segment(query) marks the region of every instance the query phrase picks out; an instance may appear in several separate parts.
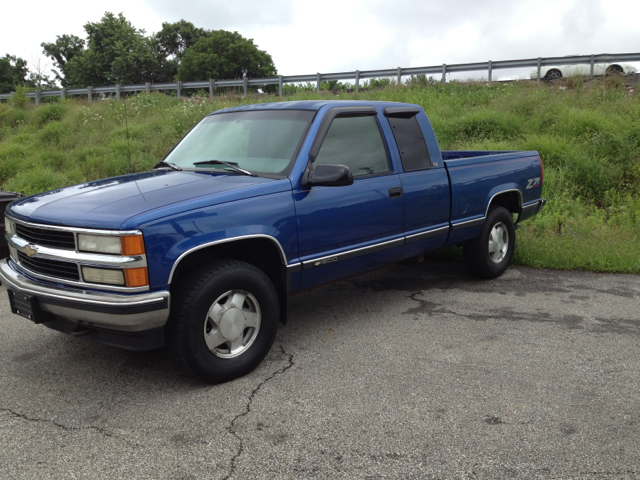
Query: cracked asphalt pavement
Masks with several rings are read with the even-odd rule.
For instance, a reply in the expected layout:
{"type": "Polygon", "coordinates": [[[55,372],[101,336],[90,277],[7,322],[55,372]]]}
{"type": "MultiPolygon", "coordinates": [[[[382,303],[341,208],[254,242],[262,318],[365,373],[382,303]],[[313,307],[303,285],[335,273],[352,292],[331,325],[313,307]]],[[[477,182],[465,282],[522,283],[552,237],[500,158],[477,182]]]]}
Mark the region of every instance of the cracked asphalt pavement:
{"type": "Polygon", "coordinates": [[[270,354],[254,373],[232,382],[211,386],[184,376],[162,350],[136,353],[90,343],[34,325],[10,313],[4,287],[0,293],[0,479],[120,478],[185,479],[356,478],[365,479],[493,478],[640,479],[640,276],[558,272],[512,267],[497,281],[476,281],[459,263],[430,260],[411,266],[399,265],[301,294],[290,299],[289,324],[280,329],[270,354]]]}

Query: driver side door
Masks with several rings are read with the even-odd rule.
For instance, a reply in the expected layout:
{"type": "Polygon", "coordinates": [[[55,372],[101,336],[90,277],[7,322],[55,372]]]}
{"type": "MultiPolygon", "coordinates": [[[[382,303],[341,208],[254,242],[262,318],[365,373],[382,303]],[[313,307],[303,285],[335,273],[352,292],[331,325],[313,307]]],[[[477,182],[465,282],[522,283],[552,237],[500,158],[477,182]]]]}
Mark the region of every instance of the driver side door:
{"type": "Polygon", "coordinates": [[[375,110],[372,106],[368,114],[343,112],[333,117],[313,164],[337,164],[349,166],[354,178],[353,184],[339,187],[307,186],[294,191],[298,230],[299,248],[303,271],[301,288],[307,288],[394,262],[400,258],[403,244],[404,206],[401,183],[398,174],[393,171],[375,110]]]}

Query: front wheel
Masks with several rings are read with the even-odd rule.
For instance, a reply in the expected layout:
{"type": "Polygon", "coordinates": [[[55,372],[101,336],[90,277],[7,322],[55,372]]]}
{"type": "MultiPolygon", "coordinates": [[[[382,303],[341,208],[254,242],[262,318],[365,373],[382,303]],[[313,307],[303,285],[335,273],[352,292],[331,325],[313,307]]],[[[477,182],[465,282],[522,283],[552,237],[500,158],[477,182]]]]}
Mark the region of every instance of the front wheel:
{"type": "Polygon", "coordinates": [[[184,280],[172,296],[172,315],[167,327],[167,344],[172,355],[186,371],[211,383],[225,382],[247,374],[257,367],[268,353],[275,338],[279,316],[279,304],[277,292],[269,278],[259,269],[249,263],[233,260],[222,260],[205,266],[184,280]]]}
{"type": "Polygon", "coordinates": [[[472,274],[481,278],[491,279],[496,278],[503,274],[509,266],[514,251],[515,239],[515,230],[512,215],[505,207],[495,206],[490,208],[484,227],[479,237],[466,243],[463,251],[465,263],[472,274]]]}
{"type": "Polygon", "coordinates": [[[623,68],[618,65],[611,65],[611,66],[607,68],[606,73],[607,76],[622,75],[623,73],[623,68]]]}

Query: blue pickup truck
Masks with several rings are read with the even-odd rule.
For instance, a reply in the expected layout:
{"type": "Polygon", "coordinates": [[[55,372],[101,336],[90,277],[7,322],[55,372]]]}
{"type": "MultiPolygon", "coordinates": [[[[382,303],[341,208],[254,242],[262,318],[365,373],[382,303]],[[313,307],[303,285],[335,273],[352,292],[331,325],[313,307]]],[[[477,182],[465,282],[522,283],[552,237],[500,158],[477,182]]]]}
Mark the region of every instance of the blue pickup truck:
{"type": "Polygon", "coordinates": [[[7,288],[12,312],[53,329],[105,344],[141,351],[166,346],[186,371],[210,382],[226,381],[250,372],[263,360],[273,343],[279,322],[286,323],[287,297],[296,292],[451,245],[462,245],[468,270],[481,278],[494,278],[506,271],[514,250],[516,224],[536,214],[546,202],[540,198],[544,170],[538,152],[441,151],[425,112],[418,105],[384,102],[342,101],[307,101],[247,105],[213,112],[196,125],[152,171],[96,181],[30,196],[12,203],[6,210],[5,229],[11,257],[0,261],[0,279],[7,288]]]}

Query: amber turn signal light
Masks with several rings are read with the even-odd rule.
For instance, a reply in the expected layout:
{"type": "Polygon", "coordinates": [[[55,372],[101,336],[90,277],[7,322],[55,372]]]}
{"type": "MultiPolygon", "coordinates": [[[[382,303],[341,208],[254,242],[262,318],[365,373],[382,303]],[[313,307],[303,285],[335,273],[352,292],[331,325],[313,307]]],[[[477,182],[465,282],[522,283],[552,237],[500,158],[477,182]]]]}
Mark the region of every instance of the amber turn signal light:
{"type": "Polygon", "coordinates": [[[133,236],[121,236],[121,251],[122,255],[141,255],[145,253],[143,238],[141,235],[137,235],[133,236]]]}
{"type": "Polygon", "coordinates": [[[126,285],[128,287],[138,287],[145,286],[149,285],[148,269],[145,267],[143,268],[134,268],[124,269],[126,285]]]}

